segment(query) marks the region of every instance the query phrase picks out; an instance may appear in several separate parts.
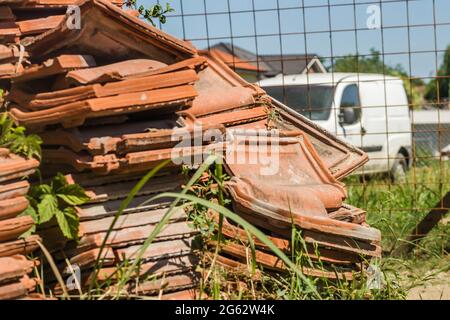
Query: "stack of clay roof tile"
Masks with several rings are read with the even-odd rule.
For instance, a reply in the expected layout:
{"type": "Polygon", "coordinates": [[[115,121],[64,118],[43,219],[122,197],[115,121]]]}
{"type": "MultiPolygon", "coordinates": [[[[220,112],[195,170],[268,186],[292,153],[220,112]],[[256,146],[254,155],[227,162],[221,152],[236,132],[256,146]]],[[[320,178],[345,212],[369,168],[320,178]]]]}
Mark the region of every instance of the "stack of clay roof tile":
{"type": "MultiPolygon", "coordinates": [[[[188,44],[166,35],[106,1],[88,1],[80,3],[82,30],[70,30],[65,22],[41,36],[22,41],[32,63],[22,71],[12,76],[10,89],[7,96],[10,114],[16,122],[41,135],[44,140],[42,174],[49,177],[58,171],[70,174],[67,179],[84,187],[91,198],[89,203],[78,208],[80,223],[78,243],[65,241],[56,225],[45,226],[38,232],[65,274],[70,277],[71,271],[65,262],[65,258],[81,269],[83,290],[88,287],[102,242],[121,203],[145,172],[172,156],[171,151],[178,142],[172,141],[172,135],[193,132],[193,117],[179,113],[191,107],[198,94],[194,85],[199,81],[198,72],[206,67],[206,59],[198,56],[195,49],[188,44]]],[[[198,275],[193,271],[196,264],[194,240],[197,232],[188,224],[186,213],[181,209],[176,209],[168,227],[162,231],[142,257],[139,284],[127,287],[131,294],[159,295],[162,287],[168,298],[193,297],[193,288],[197,287],[198,275]]],[[[99,280],[114,276],[115,266],[125,261],[133,261],[136,252],[167,211],[171,203],[169,199],[146,205],[139,205],[151,196],[162,192],[179,190],[183,183],[177,166],[171,165],[140,192],[118,221],[106,243],[99,280]]],[[[61,290],[49,271],[46,284],[55,283],[53,288],[57,293],[61,290]]],[[[212,125],[206,127],[223,130],[223,125],[212,125]]],[[[193,150],[193,154],[203,152],[202,146],[193,150]]]]}
{"type": "MultiPolygon", "coordinates": [[[[24,38],[36,36],[54,28],[61,24],[65,18],[68,7],[76,4],[79,0],[0,0],[0,80],[9,78],[16,73],[21,72],[23,67],[28,61],[28,54],[20,44],[24,38]]],[[[124,1],[118,0],[112,0],[111,2],[118,6],[122,6],[124,1]]]]}
{"type": "MultiPolygon", "coordinates": [[[[292,223],[302,230],[311,256],[316,253],[311,249],[317,245],[326,263],[343,265],[345,270],[354,270],[362,259],[380,255],[380,233],[365,224],[365,212],[344,204],[346,193],[343,185],[337,181],[368,161],[365,154],[328,134],[303,117],[268,97],[260,88],[246,82],[219,60],[205,52],[198,53],[191,45],[170,36],[103,0],[80,1],[82,29],[70,29],[64,21],[44,34],[21,41],[32,63],[21,72],[14,74],[7,98],[11,117],[18,123],[40,134],[44,140],[42,173],[49,176],[58,171],[68,174],[69,181],[82,185],[91,197],[90,203],[77,209],[80,218],[79,243],[67,242],[60,236],[57,228],[50,226],[41,231],[45,244],[54,254],[62,269],[66,269],[65,257],[81,268],[83,288],[89,283],[100,246],[122,201],[144,173],[171,158],[175,150],[190,158],[205,153],[207,141],[202,141],[203,134],[194,130],[194,123],[202,123],[203,130],[212,129],[222,135],[225,129],[281,129],[281,136],[266,135],[267,143],[281,145],[280,172],[269,178],[259,176],[260,166],[243,166],[226,163],[227,170],[233,178],[227,185],[236,212],[264,230],[282,250],[288,250],[292,223]],[[180,145],[172,137],[191,133],[191,139],[202,143],[193,147],[180,145]]],[[[144,278],[128,288],[131,293],[158,296],[162,290],[168,298],[193,297],[198,278],[194,268],[196,264],[194,238],[197,232],[190,228],[184,211],[178,208],[169,225],[144,254],[141,274],[155,279],[144,278]]],[[[136,251],[168,209],[170,200],[140,205],[153,195],[163,192],[179,190],[182,184],[179,166],[172,164],[167,167],[143,189],[119,220],[106,243],[100,280],[113,275],[117,263],[133,260],[136,251]]],[[[243,243],[230,242],[223,249],[220,261],[232,268],[237,267],[247,259],[243,243]]],[[[270,269],[283,270],[284,266],[262,244],[257,243],[259,263],[270,269]]],[[[243,239],[244,230],[230,224],[225,224],[225,235],[231,239],[243,239]]],[[[233,146],[233,142],[226,141],[213,147],[233,146]]],[[[252,135],[242,131],[247,140],[254,139],[252,135]]]]}
{"type": "Polygon", "coordinates": [[[21,216],[21,214],[28,206],[28,201],[25,197],[29,188],[29,183],[24,178],[33,173],[40,163],[33,159],[27,160],[11,153],[6,149],[0,149],[0,300],[5,299],[26,298],[36,287],[37,281],[28,276],[37,262],[28,260],[24,255],[28,254],[37,249],[38,245],[36,241],[41,239],[37,236],[31,236],[24,239],[20,237],[34,225],[33,219],[29,216],[21,216]]]}

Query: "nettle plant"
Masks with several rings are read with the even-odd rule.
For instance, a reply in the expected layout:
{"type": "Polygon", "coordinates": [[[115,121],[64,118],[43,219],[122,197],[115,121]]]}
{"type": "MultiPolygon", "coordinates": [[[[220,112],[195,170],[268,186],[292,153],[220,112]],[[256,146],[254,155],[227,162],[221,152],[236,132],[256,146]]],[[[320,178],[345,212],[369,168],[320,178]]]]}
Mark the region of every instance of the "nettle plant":
{"type": "Polygon", "coordinates": [[[7,113],[2,113],[0,117],[0,147],[9,149],[13,153],[24,157],[28,159],[35,158],[39,160],[41,159],[41,147],[42,141],[40,137],[34,134],[28,135],[26,133],[26,128],[22,126],[16,126],[12,120],[8,117],[7,113]]]}
{"type": "Polygon", "coordinates": [[[129,0],[125,3],[127,7],[137,10],[143,18],[149,22],[154,26],[156,26],[155,19],[160,21],[160,23],[165,24],[167,20],[166,14],[175,11],[170,5],[170,3],[166,3],[165,7],[160,4],[159,3],[148,8],[147,8],[142,5],[138,5],[136,0],[129,0]]]}
{"type": "Polygon", "coordinates": [[[34,228],[28,232],[30,234],[35,232],[36,226],[50,222],[53,219],[55,219],[63,235],[70,240],[78,240],[79,219],[75,207],[84,204],[90,200],[82,187],[76,184],[69,184],[64,174],[58,173],[49,184],[40,184],[31,187],[28,197],[30,205],[24,214],[31,216],[36,224],[34,228]]]}
{"type": "MultiPolygon", "coordinates": [[[[33,234],[36,230],[36,226],[50,222],[54,217],[63,235],[70,240],[77,240],[79,221],[75,206],[81,205],[89,201],[89,199],[82,187],[76,184],[69,184],[63,174],[59,174],[48,184],[38,184],[31,187],[27,197],[30,204],[26,211],[21,215],[28,215],[32,217],[35,223],[34,227],[24,234],[23,237],[33,234]]],[[[9,149],[13,153],[28,159],[34,158],[41,161],[41,149],[42,139],[37,135],[33,134],[27,135],[25,127],[15,125],[13,121],[8,117],[7,113],[2,113],[0,117],[0,147],[9,149]]]]}

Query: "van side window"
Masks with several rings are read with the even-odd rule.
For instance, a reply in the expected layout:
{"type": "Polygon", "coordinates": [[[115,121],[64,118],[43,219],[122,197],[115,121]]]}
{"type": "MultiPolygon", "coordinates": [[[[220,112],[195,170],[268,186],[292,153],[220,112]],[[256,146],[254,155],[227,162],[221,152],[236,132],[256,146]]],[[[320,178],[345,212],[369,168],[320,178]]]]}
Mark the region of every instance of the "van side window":
{"type": "Polygon", "coordinates": [[[359,90],[357,85],[350,85],[345,88],[343,93],[340,107],[342,111],[347,108],[352,108],[355,114],[353,123],[346,123],[349,124],[353,124],[358,122],[361,118],[361,106],[359,94],[359,90]]]}

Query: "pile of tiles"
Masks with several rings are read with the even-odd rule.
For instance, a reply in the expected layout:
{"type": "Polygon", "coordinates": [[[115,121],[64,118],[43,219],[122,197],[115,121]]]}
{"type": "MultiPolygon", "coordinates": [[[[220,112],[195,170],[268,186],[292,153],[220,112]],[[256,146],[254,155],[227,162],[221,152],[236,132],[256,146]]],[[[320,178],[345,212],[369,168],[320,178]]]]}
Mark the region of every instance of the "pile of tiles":
{"type": "MultiPolygon", "coordinates": [[[[100,250],[114,216],[132,188],[146,172],[179,154],[186,160],[204,156],[210,149],[223,150],[237,143],[224,138],[225,129],[233,129],[249,141],[256,138],[245,129],[264,130],[266,142],[280,145],[281,155],[278,173],[269,178],[260,176],[261,167],[226,163],[226,168],[232,179],[227,185],[236,212],[265,231],[282,250],[288,251],[292,223],[302,229],[312,257],[318,259],[315,249],[317,245],[322,260],[330,265],[330,272],[304,270],[314,275],[333,277],[335,264],[341,266],[345,277],[365,259],[380,255],[380,233],[365,224],[365,212],[344,204],[346,193],[343,185],[337,181],[367,162],[367,155],[325,132],[306,119],[270,98],[257,86],[247,83],[223,63],[206,52],[199,52],[188,43],[173,38],[104,0],[89,0],[79,3],[82,24],[80,29],[70,29],[65,21],[42,35],[21,40],[22,50],[31,63],[11,76],[11,87],[6,97],[10,116],[18,123],[39,134],[44,139],[42,173],[49,177],[58,172],[66,173],[69,183],[78,183],[86,189],[91,201],[77,210],[80,218],[79,243],[68,242],[60,235],[57,227],[50,225],[40,231],[43,241],[68,277],[76,267],[80,269],[81,277],[79,285],[84,289],[89,286],[100,250]],[[204,132],[213,133],[224,141],[204,137],[204,132]],[[189,134],[188,145],[176,140],[189,134]],[[271,135],[272,128],[281,130],[281,136],[271,135]]],[[[195,252],[197,232],[190,225],[183,209],[177,207],[170,223],[143,255],[139,279],[126,288],[130,294],[156,296],[170,299],[194,298],[199,279],[195,269],[198,263],[195,252]]],[[[124,212],[107,240],[98,277],[100,281],[114,280],[117,264],[132,262],[138,249],[168,210],[171,198],[145,203],[152,196],[168,191],[179,191],[183,184],[180,165],[170,162],[137,196],[124,212]]],[[[241,268],[246,261],[244,231],[227,221],[224,234],[235,241],[224,246],[219,261],[228,268],[241,268]]],[[[264,267],[278,271],[286,269],[263,245],[257,241],[257,260],[264,267]]],[[[61,292],[55,280],[54,291],[61,292]]],[[[242,153],[255,152],[237,148],[242,153]]]]}
{"type": "Polygon", "coordinates": [[[5,299],[29,298],[37,285],[37,280],[29,277],[29,275],[38,262],[29,260],[24,256],[38,249],[38,245],[36,241],[40,240],[39,236],[30,236],[24,239],[19,237],[33,227],[34,223],[33,219],[29,216],[20,216],[23,211],[28,207],[28,201],[25,196],[29,188],[29,183],[24,178],[34,173],[35,169],[39,166],[39,162],[33,159],[27,160],[11,153],[6,149],[0,149],[0,300],[5,299]]]}

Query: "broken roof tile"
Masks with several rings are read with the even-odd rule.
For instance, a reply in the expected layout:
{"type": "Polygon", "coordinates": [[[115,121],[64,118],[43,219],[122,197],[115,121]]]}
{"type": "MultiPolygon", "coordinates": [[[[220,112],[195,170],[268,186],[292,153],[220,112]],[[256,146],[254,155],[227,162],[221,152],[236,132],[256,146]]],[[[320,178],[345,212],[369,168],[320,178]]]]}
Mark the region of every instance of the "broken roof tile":
{"type": "Polygon", "coordinates": [[[22,82],[32,80],[39,79],[63,73],[73,69],[89,68],[97,65],[93,57],[88,55],[62,55],[55,58],[49,59],[43,63],[29,67],[12,79],[15,82],[22,82]]]}
{"type": "Polygon", "coordinates": [[[78,85],[83,85],[101,83],[105,83],[124,79],[131,76],[149,71],[156,71],[156,72],[162,68],[167,67],[167,64],[155,60],[143,59],[133,59],[88,69],[71,71],[67,73],[66,77],[70,83],[78,85]]]}
{"type": "Polygon", "coordinates": [[[26,36],[39,34],[56,27],[65,19],[65,15],[53,15],[55,16],[50,16],[42,18],[29,20],[17,21],[16,24],[18,25],[21,35],[22,36],[26,36]]]}

